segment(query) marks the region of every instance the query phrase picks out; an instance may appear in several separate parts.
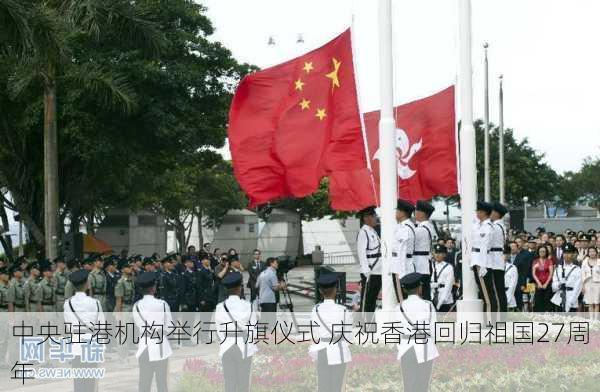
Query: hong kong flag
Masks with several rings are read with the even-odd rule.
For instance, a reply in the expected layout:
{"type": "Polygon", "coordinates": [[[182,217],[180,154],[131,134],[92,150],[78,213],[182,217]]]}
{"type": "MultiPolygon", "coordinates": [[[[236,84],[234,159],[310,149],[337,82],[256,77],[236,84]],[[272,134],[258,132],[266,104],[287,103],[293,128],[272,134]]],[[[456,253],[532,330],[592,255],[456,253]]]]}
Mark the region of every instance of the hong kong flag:
{"type": "Polygon", "coordinates": [[[365,148],[360,122],[352,54],[351,34],[349,29],[320,48],[282,64],[246,76],[237,88],[230,110],[228,135],[235,177],[249,198],[251,207],[286,197],[304,197],[316,191],[323,177],[329,177],[330,201],[335,210],[357,210],[375,203],[375,196],[366,160],[365,148]]]}
{"type": "MultiPolygon", "coordinates": [[[[394,111],[396,120],[396,155],[398,162],[398,193],[400,198],[413,201],[430,199],[434,196],[451,196],[458,193],[457,180],[455,101],[455,88],[451,86],[440,92],[431,96],[396,107],[394,111]]],[[[369,149],[372,160],[373,170],[377,192],[379,189],[379,171],[378,150],[379,146],[378,125],[380,115],[378,111],[365,114],[365,120],[369,149]]]]}

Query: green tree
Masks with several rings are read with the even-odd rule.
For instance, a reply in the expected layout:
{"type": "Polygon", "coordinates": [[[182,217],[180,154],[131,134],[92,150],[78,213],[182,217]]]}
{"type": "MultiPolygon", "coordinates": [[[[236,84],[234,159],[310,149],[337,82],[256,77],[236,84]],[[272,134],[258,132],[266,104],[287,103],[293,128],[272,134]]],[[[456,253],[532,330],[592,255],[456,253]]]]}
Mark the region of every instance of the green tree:
{"type": "Polygon", "coordinates": [[[584,161],[580,170],[576,172],[567,172],[562,176],[560,185],[560,199],[566,207],[580,200],[588,203],[596,208],[600,208],[600,157],[593,158],[588,156],[584,161]]]}

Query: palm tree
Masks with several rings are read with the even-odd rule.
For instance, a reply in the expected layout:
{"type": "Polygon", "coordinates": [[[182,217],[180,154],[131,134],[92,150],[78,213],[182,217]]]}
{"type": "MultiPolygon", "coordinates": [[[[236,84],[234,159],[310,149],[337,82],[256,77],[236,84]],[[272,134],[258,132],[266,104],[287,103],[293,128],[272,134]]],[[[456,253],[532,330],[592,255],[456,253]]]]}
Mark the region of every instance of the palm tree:
{"type": "Polygon", "coordinates": [[[7,21],[6,28],[0,29],[0,34],[12,38],[12,43],[0,47],[18,57],[19,65],[9,81],[9,90],[14,97],[31,88],[38,88],[43,96],[44,116],[43,136],[44,140],[44,224],[46,257],[53,258],[57,256],[59,225],[57,107],[57,90],[61,77],[65,77],[65,69],[70,69],[69,77],[74,77],[94,94],[104,94],[106,104],[119,106],[125,111],[131,111],[135,104],[135,99],[126,80],[118,75],[111,74],[98,65],[85,59],[73,60],[71,44],[82,37],[100,42],[104,30],[119,31],[124,41],[153,53],[160,51],[164,40],[157,26],[146,19],[140,2],[119,0],[0,0],[0,22],[7,21]]]}

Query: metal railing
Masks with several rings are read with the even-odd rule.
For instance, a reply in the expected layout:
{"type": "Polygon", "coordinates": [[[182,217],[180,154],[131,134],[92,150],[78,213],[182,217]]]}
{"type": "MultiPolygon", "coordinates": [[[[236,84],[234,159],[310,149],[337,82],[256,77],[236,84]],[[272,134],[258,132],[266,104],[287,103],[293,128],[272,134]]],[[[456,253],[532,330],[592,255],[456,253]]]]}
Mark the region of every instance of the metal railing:
{"type": "Polygon", "coordinates": [[[334,252],[330,253],[324,253],[324,265],[344,265],[353,264],[357,263],[357,259],[355,253],[351,252],[334,252]]]}

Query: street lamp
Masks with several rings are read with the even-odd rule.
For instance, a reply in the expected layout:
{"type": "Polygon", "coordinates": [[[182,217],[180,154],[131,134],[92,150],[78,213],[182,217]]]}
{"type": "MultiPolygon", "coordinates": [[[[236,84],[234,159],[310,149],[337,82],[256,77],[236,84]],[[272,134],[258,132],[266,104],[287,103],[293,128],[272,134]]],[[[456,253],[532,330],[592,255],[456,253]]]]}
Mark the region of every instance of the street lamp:
{"type": "Polygon", "coordinates": [[[527,196],[524,196],[522,200],[523,200],[524,206],[524,218],[526,221],[527,217],[527,206],[528,200],[529,200],[527,196]]]}

